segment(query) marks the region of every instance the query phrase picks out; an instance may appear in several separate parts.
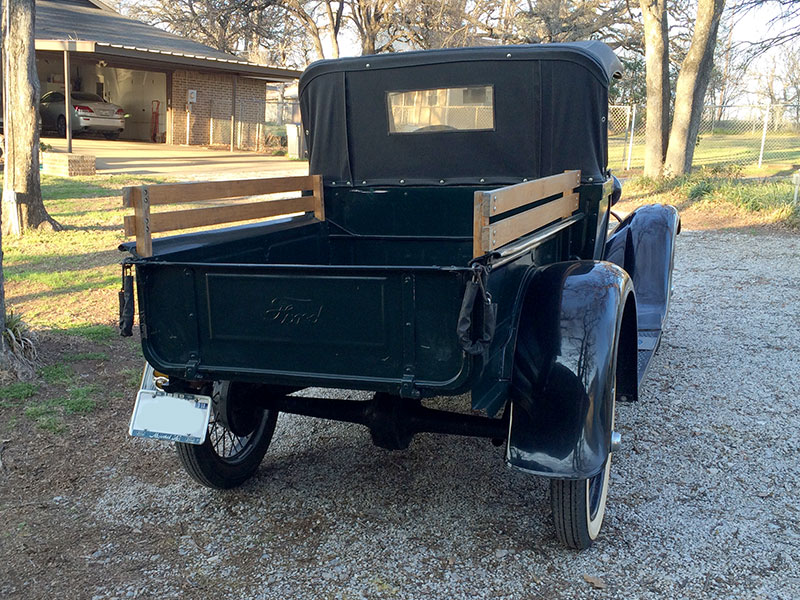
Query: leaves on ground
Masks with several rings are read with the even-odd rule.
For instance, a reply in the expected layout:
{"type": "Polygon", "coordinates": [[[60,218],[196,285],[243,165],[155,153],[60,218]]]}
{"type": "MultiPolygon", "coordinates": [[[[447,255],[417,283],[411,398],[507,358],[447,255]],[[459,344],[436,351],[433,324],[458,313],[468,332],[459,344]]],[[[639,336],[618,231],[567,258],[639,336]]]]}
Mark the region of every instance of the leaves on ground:
{"type": "Polygon", "coordinates": [[[583,579],[588,583],[595,589],[606,589],[607,585],[603,579],[599,577],[590,575],[583,575],[583,579]]]}

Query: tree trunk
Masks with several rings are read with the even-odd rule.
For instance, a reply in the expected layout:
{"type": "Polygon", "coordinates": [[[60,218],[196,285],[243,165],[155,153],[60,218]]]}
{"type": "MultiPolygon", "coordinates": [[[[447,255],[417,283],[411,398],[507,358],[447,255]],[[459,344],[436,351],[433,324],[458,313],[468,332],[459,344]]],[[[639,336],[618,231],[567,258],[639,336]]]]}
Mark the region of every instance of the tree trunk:
{"type": "Polygon", "coordinates": [[[342,21],[344,5],[344,0],[339,1],[336,11],[334,13],[332,6],[331,7],[332,0],[326,0],[325,4],[327,17],[328,21],[327,26],[331,41],[331,46],[332,50],[331,54],[331,58],[339,58],[340,54],[340,47],[338,37],[342,21]]]}
{"type": "Polygon", "coordinates": [[[3,29],[6,33],[3,41],[6,94],[4,95],[5,111],[8,118],[3,120],[7,151],[4,178],[2,210],[3,214],[2,225],[3,233],[19,235],[29,229],[43,229],[58,230],[62,227],[49,216],[44,206],[41,193],[39,167],[39,116],[38,111],[40,88],[36,67],[34,47],[34,0],[6,0],[4,4],[3,29]],[[9,21],[14,25],[7,31],[9,21]]]}
{"type": "Polygon", "coordinates": [[[646,117],[646,136],[644,176],[659,178],[662,174],[662,168],[667,146],[669,121],[669,56],[666,0],[640,0],[640,6],[643,14],[646,67],[647,106],[646,117]]]}
{"type": "Polygon", "coordinates": [[[726,0],[699,0],[696,21],[690,49],[682,64],[677,84],[673,121],[669,139],[668,151],[664,169],[666,175],[671,176],[681,175],[690,171],[702,114],[703,104],[713,65],[713,57],[720,20],[726,0]]]}
{"type": "Polygon", "coordinates": [[[374,36],[367,34],[361,41],[362,55],[372,55],[376,53],[376,49],[375,40],[374,36]]]}
{"type": "Polygon", "coordinates": [[[307,33],[312,39],[317,56],[318,59],[325,59],[325,54],[320,32],[316,23],[310,15],[302,13],[301,18],[307,33]]]}

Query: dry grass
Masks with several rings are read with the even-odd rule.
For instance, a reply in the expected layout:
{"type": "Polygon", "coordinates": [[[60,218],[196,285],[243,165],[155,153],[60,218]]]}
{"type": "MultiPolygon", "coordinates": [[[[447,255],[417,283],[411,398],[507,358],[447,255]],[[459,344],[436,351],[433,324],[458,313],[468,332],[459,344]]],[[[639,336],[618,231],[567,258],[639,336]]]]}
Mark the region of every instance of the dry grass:
{"type": "Polygon", "coordinates": [[[683,225],[691,229],[701,230],[763,227],[795,230],[800,228],[800,206],[793,202],[794,187],[788,178],[772,178],[742,179],[725,171],[701,169],[687,176],[667,180],[657,181],[641,177],[634,178],[623,185],[623,199],[615,209],[620,212],[629,212],[642,204],[663,203],[675,205],[680,212],[683,225]]]}

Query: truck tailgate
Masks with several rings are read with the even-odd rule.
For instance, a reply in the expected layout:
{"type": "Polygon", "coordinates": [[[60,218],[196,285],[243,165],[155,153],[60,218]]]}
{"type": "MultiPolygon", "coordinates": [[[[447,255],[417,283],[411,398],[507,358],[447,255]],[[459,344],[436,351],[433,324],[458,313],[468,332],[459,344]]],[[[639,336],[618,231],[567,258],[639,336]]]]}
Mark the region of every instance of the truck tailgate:
{"type": "Polygon", "coordinates": [[[466,269],[426,267],[401,268],[381,267],[200,264],[194,263],[172,264],[153,261],[137,265],[140,310],[145,356],[156,368],[174,376],[222,379],[242,378],[287,385],[295,383],[398,390],[403,382],[446,390],[460,385],[470,369],[454,335],[465,284],[470,272],[466,269]]]}

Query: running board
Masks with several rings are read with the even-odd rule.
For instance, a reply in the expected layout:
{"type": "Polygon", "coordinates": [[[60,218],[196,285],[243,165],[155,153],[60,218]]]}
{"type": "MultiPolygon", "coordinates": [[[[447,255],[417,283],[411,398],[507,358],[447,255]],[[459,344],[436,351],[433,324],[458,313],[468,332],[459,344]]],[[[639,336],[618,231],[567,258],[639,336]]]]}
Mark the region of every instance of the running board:
{"type": "Polygon", "coordinates": [[[652,359],[659,346],[662,332],[659,328],[655,330],[638,330],[638,348],[637,367],[638,381],[640,384],[645,376],[652,359]]]}

